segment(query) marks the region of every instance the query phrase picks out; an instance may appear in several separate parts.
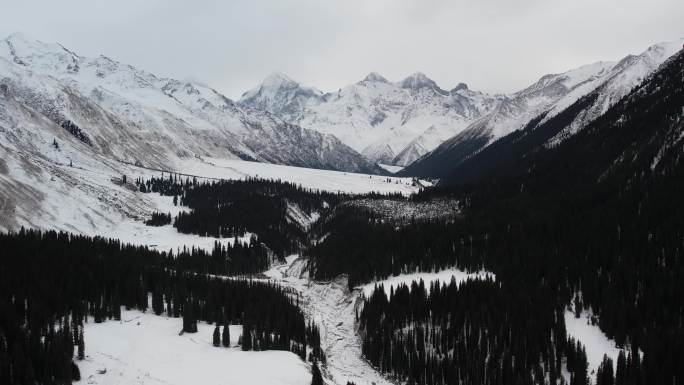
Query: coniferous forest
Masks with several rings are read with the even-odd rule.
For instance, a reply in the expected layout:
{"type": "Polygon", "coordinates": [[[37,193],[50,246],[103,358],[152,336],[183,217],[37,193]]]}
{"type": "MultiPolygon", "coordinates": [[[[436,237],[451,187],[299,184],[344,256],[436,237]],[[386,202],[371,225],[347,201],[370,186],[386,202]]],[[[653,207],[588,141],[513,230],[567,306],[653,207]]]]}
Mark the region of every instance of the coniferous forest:
{"type": "Polygon", "coordinates": [[[561,373],[566,368],[571,374],[570,384],[588,384],[587,359],[581,344],[567,338],[563,320],[564,307],[560,307],[551,312],[539,313],[538,308],[548,308],[549,298],[522,298],[490,278],[485,280],[469,280],[458,286],[455,281],[443,285],[438,281],[427,283],[414,281],[410,288],[404,284],[390,291],[389,299],[382,285],[377,287],[364,304],[359,321],[363,336],[363,351],[370,361],[382,371],[401,381],[424,384],[502,384],[506,383],[553,384],[564,381],[561,373]]]}
{"type": "Polygon", "coordinates": [[[179,232],[214,237],[242,237],[247,232],[258,234],[260,241],[268,246],[279,259],[288,254],[296,251],[307,242],[306,230],[288,218],[287,213],[294,205],[304,213],[308,215],[314,212],[319,213],[340,201],[342,195],[325,192],[308,190],[287,182],[257,179],[249,179],[245,181],[209,181],[199,182],[195,179],[182,180],[171,173],[168,177],[154,178],[136,181],[138,188],[144,192],[153,192],[174,197],[174,202],[191,210],[179,214],[173,221],[173,225],[179,232]]]}
{"type": "Polygon", "coordinates": [[[121,319],[121,306],[183,319],[183,332],[196,332],[198,320],[220,325],[243,324],[242,350],[290,350],[305,359],[308,349],[314,360],[326,360],[321,351],[317,327],[307,323],[297,305],[297,295],[272,284],[242,280],[214,278],[199,273],[208,259],[225,256],[225,250],[206,255],[196,250],[185,250],[176,255],[123,244],[115,240],[72,235],[67,233],[43,232],[22,229],[19,233],[0,234],[0,246],[4,254],[0,261],[0,379],[3,384],[66,383],[79,377],[78,367],[72,360],[75,348],[81,359],[87,350],[87,337],[83,332],[83,322],[101,322],[121,319]]]}

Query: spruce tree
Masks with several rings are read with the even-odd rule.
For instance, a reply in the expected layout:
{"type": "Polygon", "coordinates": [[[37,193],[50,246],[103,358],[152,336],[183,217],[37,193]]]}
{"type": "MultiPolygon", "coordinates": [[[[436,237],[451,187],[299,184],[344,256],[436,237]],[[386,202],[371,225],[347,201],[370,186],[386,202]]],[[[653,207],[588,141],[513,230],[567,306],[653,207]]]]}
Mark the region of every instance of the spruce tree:
{"type": "Polygon", "coordinates": [[[213,344],[215,347],[219,347],[221,345],[220,336],[220,332],[218,324],[216,324],[213,334],[213,344]]]}
{"type": "Polygon", "coordinates": [[[230,329],[228,324],[225,324],[223,328],[222,339],[222,343],[224,347],[230,347],[230,329]]]}
{"type": "Polygon", "coordinates": [[[614,385],[615,381],[613,370],[613,361],[605,355],[602,362],[597,370],[596,379],[596,385],[614,385]]]}
{"type": "Polygon", "coordinates": [[[83,360],[85,356],[84,340],[83,329],[81,328],[79,332],[78,351],[78,360],[83,360]]]}
{"type": "Polygon", "coordinates": [[[81,378],[80,371],[77,365],[72,360],[71,362],[71,366],[72,380],[75,381],[80,381],[81,378]]]}
{"type": "Polygon", "coordinates": [[[247,351],[252,350],[253,346],[252,345],[252,334],[250,326],[246,322],[243,324],[242,343],[242,349],[243,351],[247,351]]]}
{"type": "Polygon", "coordinates": [[[318,366],[318,365],[317,361],[314,361],[312,365],[312,380],[311,385],[324,385],[323,380],[321,372],[318,366]]]}

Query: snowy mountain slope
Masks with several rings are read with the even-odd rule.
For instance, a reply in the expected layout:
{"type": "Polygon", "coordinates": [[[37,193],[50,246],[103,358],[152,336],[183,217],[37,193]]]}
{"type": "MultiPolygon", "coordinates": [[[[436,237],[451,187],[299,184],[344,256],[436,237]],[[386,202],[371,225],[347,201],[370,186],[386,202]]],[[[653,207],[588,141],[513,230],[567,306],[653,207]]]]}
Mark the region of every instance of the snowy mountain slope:
{"type": "MultiPolygon", "coordinates": [[[[664,62],[684,46],[684,38],[676,41],[661,43],[652,46],[639,55],[628,55],[617,63],[606,78],[593,92],[597,94],[597,99],[590,107],[581,112],[577,118],[555,137],[549,141],[549,145],[556,145],[563,140],[573,135],[596,118],[604,114],[608,109],[619,101],[644,80],[664,62]]],[[[579,95],[567,95],[552,107],[540,124],[558,114],[579,98],[579,95]]]]}
{"type": "Polygon", "coordinates": [[[303,86],[282,75],[270,75],[261,85],[243,95],[239,105],[265,109],[292,123],[338,137],[343,142],[375,162],[404,166],[464,128],[472,121],[493,109],[499,98],[470,90],[465,84],[460,84],[451,91],[444,91],[432,80],[422,73],[416,73],[399,82],[391,82],[376,73],[371,73],[359,82],[329,93],[321,94],[315,89],[303,86]]]}
{"type": "MultiPolygon", "coordinates": [[[[17,229],[22,226],[45,229],[54,229],[86,234],[115,237],[134,244],[155,245],[164,250],[184,245],[194,245],[206,248],[213,247],[214,238],[180,234],[171,226],[151,227],[142,224],[155,211],[176,213],[180,209],[172,204],[171,198],[138,192],[131,182],[140,176],[147,178],[160,175],[160,170],[189,174],[207,178],[240,179],[247,177],[275,178],[300,184],[309,188],[360,193],[373,191],[410,193],[416,191],[409,178],[389,178],[363,174],[304,168],[247,161],[231,158],[180,158],[175,161],[176,167],[161,167],[156,170],[125,164],[113,158],[104,143],[93,142],[92,146],[85,143],[43,114],[16,99],[5,87],[0,87],[0,230],[17,229]],[[127,175],[128,183],[122,184],[122,175],[127,175]]],[[[141,145],[130,151],[146,151],[141,145]]]]}
{"type": "Polygon", "coordinates": [[[288,121],[296,120],[298,116],[302,114],[308,103],[314,103],[323,101],[323,93],[317,89],[301,85],[297,82],[291,79],[285,74],[274,72],[265,79],[262,84],[255,88],[244,93],[241,98],[240,103],[258,109],[270,112],[282,117],[288,121]]]}
{"type": "Polygon", "coordinates": [[[653,45],[639,55],[629,55],[618,62],[600,62],[556,75],[548,75],[543,77],[533,85],[507,99],[495,108],[493,112],[479,119],[457,135],[449,139],[402,171],[402,175],[442,177],[445,172],[468,159],[498,139],[527,125],[542,114],[545,115],[533,124],[541,124],[557,115],[585,95],[596,94],[596,99],[573,119],[566,128],[549,141],[549,145],[554,145],[577,132],[584,126],[603,113],[636,86],[650,73],[682,46],[683,40],[653,45]]]}
{"type": "Polygon", "coordinates": [[[158,77],[152,74],[118,62],[103,56],[92,58],[81,57],[58,44],[49,44],[34,40],[20,34],[14,34],[0,42],[0,83],[6,95],[40,113],[71,132],[97,151],[117,159],[159,167],[174,167],[178,161],[198,155],[237,158],[310,167],[351,171],[377,172],[378,168],[368,162],[359,154],[333,137],[286,123],[270,114],[260,111],[242,108],[214,90],[202,84],[158,77]]]}

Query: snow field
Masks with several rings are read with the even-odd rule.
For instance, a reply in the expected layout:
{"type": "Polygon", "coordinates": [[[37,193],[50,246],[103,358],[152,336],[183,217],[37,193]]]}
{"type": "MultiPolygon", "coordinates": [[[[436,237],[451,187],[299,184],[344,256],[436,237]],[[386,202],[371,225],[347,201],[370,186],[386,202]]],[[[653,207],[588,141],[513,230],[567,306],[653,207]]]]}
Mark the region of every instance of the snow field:
{"type": "Polygon", "coordinates": [[[140,385],[157,384],[176,385],[220,385],[308,385],[312,379],[308,366],[293,353],[282,351],[244,352],[236,345],[243,328],[238,325],[230,325],[231,348],[213,347],[212,340],[214,325],[198,321],[198,333],[178,335],[182,327],[182,319],[159,316],[149,313],[122,310],[122,321],[110,321],[98,324],[92,323],[85,324],[86,359],[77,362],[81,373],[81,384],[116,385],[136,384],[140,385]]]}
{"type": "Polygon", "coordinates": [[[600,329],[597,325],[592,325],[590,322],[591,315],[585,311],[582,313],[580,318],[575,318],[574,311],[566,310],[564,316],[567,336],[574,338],[582,343],[586,350],[589,373],[596,372],[602,361],[605,354],[613,360],[614,370],[620,350],[616,345],[614,340],[608,338],[600,329]]]}
{"type": "Polygon", "coordinates": [[[398,192],[406,196],[419,191],[419,187],[412,186],[412,179],[327,170],[315,169],[230,159],[204,158],[200,159],[190,159],[182,163],[183,172],[204,177],[226,179],[243,179],[247,177],[255,177],[269,179],[277,179],[298,184],[305,188],[354,194],[360,194],[372,192],[377,192],[385,194],[398,192]],[[390,178],[389,183],[386,178],[390,178]]]}

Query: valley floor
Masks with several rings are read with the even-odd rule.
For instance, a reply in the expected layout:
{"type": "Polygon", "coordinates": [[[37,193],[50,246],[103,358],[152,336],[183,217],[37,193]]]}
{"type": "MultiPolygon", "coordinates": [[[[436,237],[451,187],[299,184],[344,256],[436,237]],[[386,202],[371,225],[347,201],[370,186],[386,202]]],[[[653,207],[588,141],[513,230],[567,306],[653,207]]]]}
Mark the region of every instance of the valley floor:
{"type": "MultiPolygon", "coordinates": [[[[213,326],[202,322],[198,324],[199,333],[178,335],[183,320],[134,311],[127,311],[122,313],[122,320],[86,325],[86,359],[79,363],[83,383],[107,385],[122,384],[159,384],[180,385],[197,383],[199,377],[204,384],[263,384],[304,385],[310,382],[310,367],[292,353],[279,351],[243,352],[237,345],[237,340],[242,331],[240,326],[231,326],[232,348],[217,348],[212,345],[213,326]]],[[[429,282],[437,279],[443,282],[458,281],[494,276],[486,272],[467,273],[454,269],[430,273],[406,274],[358,287],[350,292],[344,275],[331,282],[315,282],[306,276],[306,260],[294,255],[287,257],[286,263],[274,267],[264,273],[261,279],[273,281],[298,293],[300,306],[308,319],[315,322],[320,329],[321,341],[328,363],[323,370],[327,384],[343,385],[350,381],[358,385],[389,385],[395,383],[375,370],[362,355],[361,338],[357,333],[355,315],[361,308],[363,295],[369,295],[376,284],[382,283],[387,291],[392,287],[419,279],[429,282]]],[[[590,371],[596,370],[604,354],[616,359],[619,352],[614,343],[603,334],[598,327],[588,324],[586,314],[577,320],[571,311],[566,316],[567,333],[586,345],[590,371]]]]}
{"type": "MultiPolygon", "coordinates": [[[[59,229],[80,233],[116,237],[123,241],[166,250],[184,245],[208,248],[218,239],[180,234],[171,226],[147,227],[141,221],[155,211],[178,213],[182,208],[173,205],[170,197],[141,193],[119,181],[123,174],[127,175],[129,184],[138,177],[160,176],[160,172],[122,164],[78,164],[73,167],[43,159],[31,159],[34,169],[28,170],[26,161],[6,159],[4,172],[0,173],[0,211],[11,214],[13,219],[0,224],[0,230],[22,226],[59,229]],[[22,187],[31,186],[35,200],[16,199],[22,187]]],[[[213,347],[211,341],[213,326],[200,323],[198,334],[178,336],[182,320],[126,311],[122,321],[86,325],[86,360],[80,363],[83,384],[195,384],[200,377],[203,384],[309,384],[311,379],[308,366],[290,352],[243,352],[237,348],[226,349],[213,347]]],[[[362,293],[368,295],[375,283],[349,291],[345,277],[329,282],[313,282],[303,275],[307,262],[292,255],[287,262],[264,273],[268,278],[299,293],[301,307],[305,314],[319,326],[327,363],[324,374],[329,384],[392,384],[366,361],[361,352],[361,339],[356,331],[355,315],[362,303],[362,293]]],[[[407,195],[418,190],[408,179],[299,168],[233,160],[193,159],[183,165],[184,172],[206,178],[241,179],[248,177],[278,178],[314,189],[360,193],[373,191],[396,192],[407,195]]],[[[587,347],[591,367],[595,368],[596,357],[615,354],[614,345],[595,327],[574,318],[568,321],[568,333],[581,340],[587,347]]],[[[442,272],[405,275],[384,281],[386,288],[415,279],[449,281],[453,275],[458,280],[484,276],[484,272],[469,274],[450,270],[442,272]]],[[[235,340],[240,333],[237,329],[230,334],[235,340]]],[[[390,204],[389,213],[397,211],[390,204]]]]}
{"type": "Polygon", "coordinates": [[[244,352],[237,345],[237,340],[242,331],[241,326],[231,325],[231,348],[213,347],[212,340],[214,325],[198,322],[198,333],[179,335],[182,325],[182,319],[154,315],[150,312],[122,311],[122,320],[105,322],[100,324],[90,323],[85,325],[86,358],[82,361],[77,361],[81,374],[80,384],[119,385],[133,384],[146,385],[188,385],[192,384],[217,385],[271,384],[276,385],[307,385],[311,380],[309,369],[294,353],[282,351],[244,352]]]}

